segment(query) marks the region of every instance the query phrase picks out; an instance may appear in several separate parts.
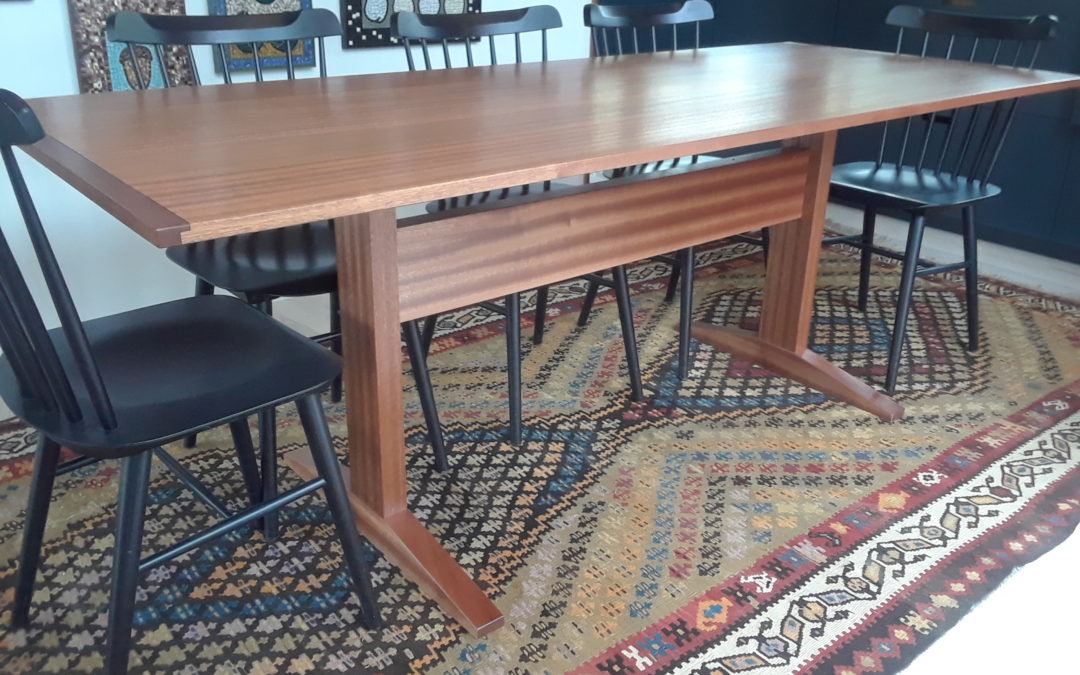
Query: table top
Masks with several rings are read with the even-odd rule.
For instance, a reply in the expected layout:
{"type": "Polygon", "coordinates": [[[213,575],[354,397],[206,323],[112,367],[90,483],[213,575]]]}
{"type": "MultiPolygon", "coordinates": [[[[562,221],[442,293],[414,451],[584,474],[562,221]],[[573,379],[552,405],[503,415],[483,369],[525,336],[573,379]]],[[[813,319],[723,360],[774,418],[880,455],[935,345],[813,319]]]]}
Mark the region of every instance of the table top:
{"type": "Polygon", "coordinates": [[[155,245],[163,246],[301,223],[632,164],[780,140],[933,111],[1080,86],[1079,76],[780,42],[667,53],[409,73],[397,73],[46,98],[29,101],[49,136],[26,151],[155,245]]]}

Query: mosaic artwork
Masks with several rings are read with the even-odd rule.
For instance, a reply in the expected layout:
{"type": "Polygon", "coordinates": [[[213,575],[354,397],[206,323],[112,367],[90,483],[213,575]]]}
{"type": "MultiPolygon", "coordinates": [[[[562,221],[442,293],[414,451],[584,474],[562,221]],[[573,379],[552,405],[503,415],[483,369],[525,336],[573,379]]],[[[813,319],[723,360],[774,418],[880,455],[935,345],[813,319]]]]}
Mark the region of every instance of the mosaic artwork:
{"type": "MultiPolygon", "coordinates": [[[[137,89],[139,80],[135,69],[139,69],[145,81],[156,87],[165,86],[158,56],[153,49],[143,46],[129,46],[108,42],[104,33],[107,17],[118,11],[135,11],[159,14],[184,14],[184,0],[68,0],[69,14],[78,81],[81,93],[137,89]]],[[[164,51],[171,83],[191,84],[192,77],[184,52],[178,47],[169,47],[164,51]]]]}
{"type": "Polygon", "coordinates": [[[390,35],[390,18],[394,12],[408,11],[424,14],[458,14],[481,11],[481,0],[341,0],[340,15],[344,25],[343,47],[348,49],[394,45],[399,44],[398,40],[390,35]]]}
{"type": "MultiPolygon", "coordinates": [[[[311,0],[209,0],[209,13],[214,15],[267,14],[310,9],[312,5],[311,0]]],[[[286,45],[283,41],[257,44],[261,68],[286,68],[286,45]]],[[[228,45],[227,52],[230,70],[254,70],[255,65],[251,45],[228,45]]],[[[314,40],[303,40],[291,46],[291,56],[294,67],[308,67],[316,65],[315,46],[314,40]]]]}
{"type": "MultiPolygon", "coordinates": [[[[614,297],[603,292],[586,327],[575,325],[586,284],[577,281],[552,288],[549,327],[542,345],[523,344],[525,440],[518,448],[507,443],[503,320],[476,306],[442,316],[431,356],[432,378],[450,446],[450,471],[435,473],[415,391],[405,392],[410,502],[412,510],[504,611],[506,626],[481,640],[468,635],[373,549],[369,550],[386,626],[363,630],[324,502],[311,498],[283,511],[283,533],[275,542],[241,531],[148,573],[140,579],[131,672],[506,675],[552,674],[843,675],[898,672],[1014,569],[1056,545],[1080,522],[1080,309],[1076,304],[984,278],[980,283],[984,350],[966,353],[962,277],[924,278],[916,286],[913,330],[897,388],[908,415],[891,424],[821,396],[755,366],[696,344],[688,379],[675,379],[677,304],[663,302],[666,266],[649,262],[630,269],[646,400],[630,403],[614,297]]],[[[58,478],[30,629],[0,634],[0,673],[91,673],[100,668],[118,466],[106,461],[58,478]]],[[[852,250],[824,249],[813,333],[814,348],[843,367],[880,384],[899,271],[882,259],[876,263],[868,312],[857,312],[858,258],[852,250]]],[[[699,252],[695,315],[719,323],[754,327],[760,312],[763,259],[755,246],[732,242],[699,252]]],[[[11,422],[0,429],[0,628],[6,631],[35,434],[11,422]]],[[[162,548],[204,525],[212,515],[167,473],[158,472],[152,485],[146,548],[162,548]]],[[[196,449],[169,448],[236,507],[244,493],[227,431],[201,434],[196,449]]],[[[299,447],[303,437],[293,410],[280,410],[281,451],[299,447]]],[[[344,406],[328,406],[337,450],[345,453],[344,406]]]]}

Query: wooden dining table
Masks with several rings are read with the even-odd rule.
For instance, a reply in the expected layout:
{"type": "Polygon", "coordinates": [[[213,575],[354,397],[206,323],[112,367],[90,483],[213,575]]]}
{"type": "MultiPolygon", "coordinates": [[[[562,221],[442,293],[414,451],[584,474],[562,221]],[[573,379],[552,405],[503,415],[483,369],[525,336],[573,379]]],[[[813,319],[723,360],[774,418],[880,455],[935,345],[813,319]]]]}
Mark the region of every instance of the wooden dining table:
{"type": "MultiPolygon", "coordinates": [[[[694,337],[891,421],[904,413],[898,404],[809,350],[807,340],[837,131],[869,123],[1076,87],[1075,75],[925,59],[841,48],[782,43],[528,64],[32,99],[48,136],[26,152],[155,246],[164,247],[326,219],[335,221],[344,346],[349,480],[358,528],[395,564],[469,631],[482,635],[502,625],[502,613],[408,508],[399,323],[758,228],[771,227],[772,245],[763,287],[760,325],[755,332],[697,323],[694,337]],[[777,142],[782,149],[731,161],[554,191],[398,224],[397,206],[674,158],[777,142]]],[[[286,460],[302,475],[314,474],[309,457],[297,452],[286,460]]]]}

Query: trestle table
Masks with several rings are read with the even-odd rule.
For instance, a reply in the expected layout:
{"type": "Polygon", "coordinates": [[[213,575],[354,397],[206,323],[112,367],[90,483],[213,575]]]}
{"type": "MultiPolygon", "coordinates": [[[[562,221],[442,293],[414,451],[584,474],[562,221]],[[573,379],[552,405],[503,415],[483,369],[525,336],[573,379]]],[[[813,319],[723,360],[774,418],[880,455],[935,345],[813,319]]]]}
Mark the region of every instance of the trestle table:
{"type": "MultiPolygon", "coordinates": [[[[31,101],[49,136],[27,152],[152,244],[163,247],[325,219],[335,220],[344,347],[350,484],[359,529],[469,631],[482,635],[503,623],[497,607],[407,508],[399,323],[754,229],[773,228],[758,331],[695,324],[693,336],[889,420],[902,416],[902,407],[808,349],[813,297],[836,134],[848,127],[1080,86],[1073,75],[907,57],[841,48],[782,43],[529,64],[48,98],[31,101]],[[781,150],[714,165],[585,186],[413,221],[400,228],[394,209],[403,205],[701,153],[716,153],[768,142],[782,144],[781,150]]],[[[313,472],[309,459],[298,453],[288,460],[301,475],[313,472]]]]}

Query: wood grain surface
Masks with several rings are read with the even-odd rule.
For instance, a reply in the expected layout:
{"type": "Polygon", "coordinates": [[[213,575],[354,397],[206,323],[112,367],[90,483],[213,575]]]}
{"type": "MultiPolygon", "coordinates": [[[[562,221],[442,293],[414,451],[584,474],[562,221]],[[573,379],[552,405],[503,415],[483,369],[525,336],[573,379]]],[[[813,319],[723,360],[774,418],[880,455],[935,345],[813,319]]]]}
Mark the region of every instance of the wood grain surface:
{"type": "Polygon", "coordinates": [[[615,167],[813,134],[935,110],[1080,86],[1078,76],[893,55],[842,48],[785,43],[714,48],[705,50],[408,73],[398,73],[36,99],[30,102],[53,141],[26,149],[79,190],[159,246],[273,228],[615,167]],[[150,202],[162,223],[142,222],[150,202]]]}
{"type": "Polygon", "coordinates": [[[340,218],[335,221],[341,320],[344,389],[347,399],[347,427],[351,453],[350,482],[375,513],[385,517],[407,509],[407,497],[401,370],[401,335],[398,320],[398,280],[396,246],[396,219],[393,209],[340,218]]]}
{"type": "Polygon", "coordinates": [[[727,236],[798,219],[803,212],[810,152],[791,151],[758,159],[640,175],[625,179],[542,193],[523,199],[497,201],[449,218],[435,216],[403,221],[397,236],[401,321],[424,317],[477,302],[696,245],[727,236]]]}

